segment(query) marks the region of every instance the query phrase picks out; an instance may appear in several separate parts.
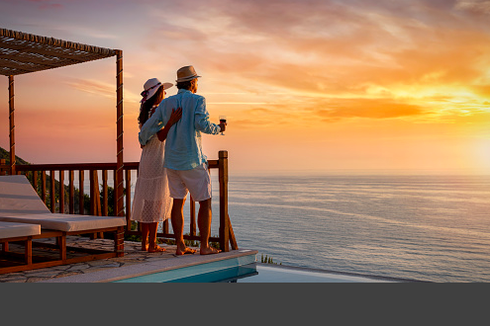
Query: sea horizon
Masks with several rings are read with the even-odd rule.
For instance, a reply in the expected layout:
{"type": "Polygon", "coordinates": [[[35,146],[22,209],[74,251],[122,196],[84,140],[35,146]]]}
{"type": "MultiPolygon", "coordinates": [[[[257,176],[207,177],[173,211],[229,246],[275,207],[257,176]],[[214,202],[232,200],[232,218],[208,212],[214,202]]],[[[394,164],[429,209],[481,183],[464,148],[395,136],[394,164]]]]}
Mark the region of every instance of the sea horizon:
{"type": "Polygon", "coordinates": [[[230,167],[229,172],[229,176],[258,176],[269,175],[273,176],[290,175],[304,176],[313,175],[327,176],[332,175],[356,176],[359,175],[371,175],[375,176],[380,175],[391,175],[395,176],[414,175],[480,175],[485,176],[490,175],[490,170],[484,169],[469,169],[465,168],[457,169],[388,169],[375,168],[371,169],[286,169],[264,170],[234,170],[230,167]]]}

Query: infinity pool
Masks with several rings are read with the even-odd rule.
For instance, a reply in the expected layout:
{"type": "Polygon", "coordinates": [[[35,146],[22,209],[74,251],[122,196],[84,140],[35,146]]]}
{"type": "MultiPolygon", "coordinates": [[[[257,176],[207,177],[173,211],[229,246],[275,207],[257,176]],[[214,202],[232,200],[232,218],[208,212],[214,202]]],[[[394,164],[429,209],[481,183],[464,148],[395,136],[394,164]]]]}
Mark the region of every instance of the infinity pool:
{"type": "Polygon", "coordinates": [[[303,268],[288,267],[262,264],[256,264],[256,274],[251,274],[237,279],[236,282],[241,283],[365,283],[394,282],[392,280],[356,275],[350,275],[338,273],[333,273],[325,271],[312,270],[303,268]]]}
{"type": "Polygon", "coordinates": [[[230,283],[374,283],[397,282],[394,280],[384,279],[380,278],[356,275],[350,275],[302,268],[263,264],[254,262],[245,265],[235,266],[227,266],[222,261],[219,266],[214,263],[206,264],[198,266],[193,266],[142,276],[116,281],[126,283],[203,283],[223,282],[230,283]]]}

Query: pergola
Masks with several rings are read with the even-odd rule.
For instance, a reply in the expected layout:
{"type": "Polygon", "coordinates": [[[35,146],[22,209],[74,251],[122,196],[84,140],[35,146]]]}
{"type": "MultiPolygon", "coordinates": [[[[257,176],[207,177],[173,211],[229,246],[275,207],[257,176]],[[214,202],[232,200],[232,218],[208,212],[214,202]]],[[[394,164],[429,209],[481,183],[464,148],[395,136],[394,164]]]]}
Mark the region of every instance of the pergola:
{"type": "Polygon", "coordinates": [[[124,215],[123,208],[123,82],[122,50],[105,48],[36,35],[0,28],[0,74],[9,77],[9,113],[10,163],[10,174],[16,174],[15,143],[15,127],[14,114],[15,110],[14,99],[14,76],[39,71],[50,69],[116,56],[116,85],[117,101],[116,105],[117,111],[117,154],[117,167],[115,177],[116,212],[118,216],[124,215]]]}

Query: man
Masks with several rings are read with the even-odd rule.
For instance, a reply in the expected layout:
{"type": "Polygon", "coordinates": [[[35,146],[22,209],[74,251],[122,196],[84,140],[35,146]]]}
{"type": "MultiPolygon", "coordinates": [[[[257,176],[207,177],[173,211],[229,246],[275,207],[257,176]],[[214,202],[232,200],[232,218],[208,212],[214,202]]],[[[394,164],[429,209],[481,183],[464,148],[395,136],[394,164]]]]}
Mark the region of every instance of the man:
{"type": "Polygon", "coordinates": [[[183,238],[183,227],[184,223],[183,208],[188,191],[194,200],[199,202],[198,225],[201,236],[200,255],[216,254],[220,251],[209,246],[212,214],[211,209],[211,182],[207,167],[207,157],[202,153],[201,132],[216,135],[225,130],[227,123],[214,124],[209,121],[209,114],[206,108],[205,97],[196,94],[198,76],[193,66],[184,66],[177,71],[177,83],[178,93],[163,100],[152,116],[142,127],[139,134],[139,140],[142,145],[146,144],[150,137],[161,129],[161,124],[165,125],[169,118],[173,109],[182,108],[182,117],[169,131],[166,141],[164,165],[167,169],[170,195],[173,199],[173,205],[171,213],[171,220],[177,243],[176,255],[182,255],[196,251],[186,247],[183,238]]]}

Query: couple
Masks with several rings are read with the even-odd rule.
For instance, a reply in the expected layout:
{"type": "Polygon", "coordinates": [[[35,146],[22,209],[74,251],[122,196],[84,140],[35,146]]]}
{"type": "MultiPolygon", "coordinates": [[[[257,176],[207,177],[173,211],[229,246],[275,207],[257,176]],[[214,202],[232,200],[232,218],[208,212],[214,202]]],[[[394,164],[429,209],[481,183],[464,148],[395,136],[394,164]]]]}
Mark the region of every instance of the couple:
{"type": "Polygon", "coordinates": [[[150,79],[145,83],[141,103],[139,119],[140,126],[139,141],[143,148],[140,161],[139,172],[135,190],[132,219],[141,222],[142,240],[142,250],[157,252],[166,250],[156,245],[157,223],[170,217],[177,244],[176,255],[192,254],[196,251],[186,247],[183,238],[183,229],[184,225],[183,208],[188,191],[195,201],[199,201],[198,224],[201,237],[200,255],[216,254],[220,251],[209,246],[212,214],[211,209],[211,182],[207,167],[207,157],[202,153],[201,132],[215,135],[226,129],[226,123],[214,124],[209,121],[209,114],[206,108],[205,98],[196,94],[198,76],[193,66],[184,66],[177,71],[177,94],[164,99],[165,90],[174,85],[170,83],[161,84],[156,78],[150,79]]]}

